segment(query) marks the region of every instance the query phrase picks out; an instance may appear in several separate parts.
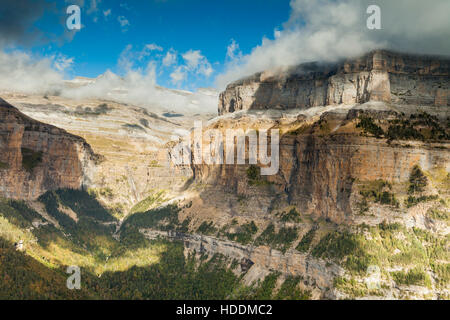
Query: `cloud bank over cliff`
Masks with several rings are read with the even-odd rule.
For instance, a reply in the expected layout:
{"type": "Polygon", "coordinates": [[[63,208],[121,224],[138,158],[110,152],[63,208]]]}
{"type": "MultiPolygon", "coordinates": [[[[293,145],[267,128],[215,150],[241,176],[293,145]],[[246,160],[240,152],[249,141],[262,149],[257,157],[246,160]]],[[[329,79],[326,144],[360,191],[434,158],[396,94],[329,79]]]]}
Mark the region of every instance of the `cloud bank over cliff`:
{"type": "Polygon", "coordinates": [[[76,79],[72,81],[66,81],[64,76],[73,63],[73,59],[61,55],[46,57],[39,57],[20,51],[4,52],[0,51],[0,74],[6,75],[0,78],[0,91],[21,92],[31,94],[38,94],[59,95],[73,99],[87,99],[91,98],[104,99],[140,106],[156,111],[169,110],[183,113],[216,112],[217,108],[217,92],[210,90],[201,90],[197,92],[171,90],[157,86],[155,64],[150,62],[145,69],[135,68],[128,68],[122,77],[108,70],[95,79],[76,79]]]}
{"type": "Polygon", "coordinates": [[[292,0],[290,19],[284,23],[282,30],[274,30],[273,39],[263,38],[261,44],[253,49],[249,54],[242,54],[234,41],[227,50],[229,59],[224,73],[218,76],[216,80],[218,86],[222,89],[230,82],[263,70],[288,66],[311,61],[333,61],[343,58],[357,56],[374,49],[385,48],[404,52],[428,54],[450,55],[450,20],[447,15],[450,10],[450,0],[435,0],[431,2],[425,2],[421,0],[375,0],[371,1],[347,0],[340,1],[330,0],[292,0]],[[381,30],[368,30],[367,25],[367,19],[371,16],[367,12],[368,5],[378,5],[381,10],[381,30]]]}

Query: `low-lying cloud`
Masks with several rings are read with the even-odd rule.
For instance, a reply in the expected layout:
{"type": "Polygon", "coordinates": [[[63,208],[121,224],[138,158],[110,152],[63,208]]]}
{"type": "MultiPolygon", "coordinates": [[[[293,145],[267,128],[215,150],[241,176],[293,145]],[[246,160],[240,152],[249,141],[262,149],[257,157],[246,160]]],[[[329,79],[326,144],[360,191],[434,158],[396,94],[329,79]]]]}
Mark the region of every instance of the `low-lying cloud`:
{"type": "Polygon", "coordinates": [[[93,98],[109,100],[143,107],[153,111],[174,111],[185,114],[209,112],[217,112],[217,93],[213,91],[192,93],[185,91],[170,90],[157,86],[156,64],[150,61],[145,69],[134,68],[132,63],[123,62],[128,69],[123,77],[109,71],[93,80],[84,79],[72,81],[64,81],[65,74],[72,64],[74,59],[60,55],[44,58],[36,57],[20,51],[16,51],[8,53],[0,51],[0,75],[0,90],[4,92],[20,92],[29,94],[58,95],[72,99],[88,99],[93,98]]]}
{"type": "Polygon", "coordinates": [[[68,68],[70,64],[65,57],[36,58],[26,53],[18,51],[7,53],[0,51],[0,81],[0,89],[7,91],[12,91],[32,93],[44,93],[54,90],[62,85],[64,72],[64,68],[68,68]]]}
{"type": "Polygon", "coordinates": [[[421,0],[344,0],[340,1],[330,0],[291,0],[291,14],[289,20],[283,24],[283,30],[274,30],[273,39],[263,38],[261,45],[257,46],[249,54],[243,55],[239,50],[234,40],[228,48],[228,61],[224,72],[216,78],[217,85],[222,89],[230,82],[263,70],[290,66],[305,62],[318,61],[333,61],[343,58],[360,55],[368,51],[379,48],[383,48],[412,53],[450,55],[450,20],[448,16],[450,9],[450,0],[435,0],[428,2],[421,0]],[[381,8],[382,30],[368,30],[366,21],[369,16],[366,11],[369,5],[375,4],[381,8]]]}

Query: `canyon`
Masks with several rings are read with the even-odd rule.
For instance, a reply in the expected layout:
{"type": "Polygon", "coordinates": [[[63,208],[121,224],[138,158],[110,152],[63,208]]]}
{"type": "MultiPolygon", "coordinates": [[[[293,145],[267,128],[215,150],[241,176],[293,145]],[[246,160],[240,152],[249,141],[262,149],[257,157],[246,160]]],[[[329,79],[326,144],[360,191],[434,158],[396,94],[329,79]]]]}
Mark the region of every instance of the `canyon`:
{"type": "MultiPolygon", "coordinates": [[[[450,182],[450,106],[448,98],[450,87],[450,59],[443,57],[417,56],[377,50],[360,57],[336,63],[310,63],[283,70],[268,70],[232,83],[219,95],[218,116],[207,114],[154,113],[143,108],[101,99],[73,100],[57,96],[45,97],[7,93],[1,95],[18,109],[1,100],[0,107],[0,193],[2,197],[26,200],[36,208],[42,205],[37,198],[49,191],[60,189],[86,189],[118,219],[105,223],[114,226],[113,236],[119,241],[128,237],[132,229],[152,242],[164,239],[183,244],[185,256],[210,259],[217,255],[225,257],[227,266],[249,286],[258,285],[270,275],[277,274],[276,289],[291,277],[298,277],[300,288],[311,293],[312,299],[380,298],[449,299],[448,271],[450,182]],[[276,130],[280,132],[278,173],[267,176],[260,175],[262,165],[249,165],[247,152],[245,165],[196,163],[189,165],[170,165],[168,154],[175,143],[191,130],[194,119],[205,121],[204,131],[215,129],[225,134],[226,130],[276,130]],[[381,268],[381,286],[376,290],[369,290],[364,283],[370,266],[381,268]],[[407,283],[402,276],[417,269],[421,277],[414,283],[407,283]],[[412,188],[415,174],[426,182],[419,192],[412,188]],[[24,158],[33,160],[30,165],[24,158]]],[[[69,217],[74,212],[63,208],[69,217]]]]}

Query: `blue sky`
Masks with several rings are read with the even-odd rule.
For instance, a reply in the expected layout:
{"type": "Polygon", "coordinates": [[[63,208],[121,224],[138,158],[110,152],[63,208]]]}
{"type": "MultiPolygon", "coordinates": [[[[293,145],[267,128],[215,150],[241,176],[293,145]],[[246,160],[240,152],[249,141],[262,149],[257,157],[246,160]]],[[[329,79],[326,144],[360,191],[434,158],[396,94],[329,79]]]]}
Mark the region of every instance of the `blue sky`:
{"type": "Polygon", "coordinates": [[[0,6],[0,71],[9,75],[8,79],[0,80],[0,88],[19,89],[25,86],[36,90],[44,83],[49,88],[61,79],[62,72],[68,78],[76,76],[95,77],[109,70],[125,78],[129,87],[135,87],[137,82],[143,89],[156,84],[171,88],[187,89],[193,91],[200,87],[214,87],[222,91],[231,81],[265,70],[274,70],[313,61],[334,61],[360,55],[377,48],[390,49],[403,52],[446,55],[450,55],[450,18],[450,0],[433,0],[433,7],[422,0],[408,0],[408,7],[404,1],[379,0],[144,0],[15,0],[3,2],[0,6]],[[66,28],[67,6],[77,3],[81,8],[82,29],[76,33],[66,28]],[[367,28],[367,20],[371,18],[368,7],[376,4],[379,8],[380,29],[367,28]],[[24,74],[28,79],[24,85],[24,74]]]}
{"type": "Polygon", "coordinates": [[[238,45],[243,54],[249,53],[256,46],[260,44],[263,37],[274,38],[274,29],[281,29],[283,22],[288,20],[290,12],[289,1],[285,0],[110,0],[95,1],[94,7],[91,0],[68,0],[56,2],[56,9],[49,11],[34,24],[49,34],[60,34],[64,32],[67,6],[74,3],[82,4],[81,19],[83,27],[71,40],[49,42],[32,46],[32,51],[43,56],[58,54],[74,60],[68,71],[69,76],[78,76],[95,77],[103,73],[108,69],[120,75],[127,71],[119,61],[122,55],[134,60],[132,68],[145,68],[150,61],[155,61],[158,84],[166,87],[192,89],[199,87],[214,86],[215,75],[223,71],[228,47],[233,39],[238,45]],[[204,63],[208,63],[213,72],[188,72],[183,80],[175,81],[170,76],[175,70],[186,63],[181,54],[199,50],[204,63]],[[163,66],[162,61],[171,48],[171,53],[176,52],[177,62],[169,66],[163,66]],[[144,48],[147,44],[154,44],[157,50],[150,50],[141,58],[144,48]],[[121,26],[119,19],[123,22],[121,26]]]}

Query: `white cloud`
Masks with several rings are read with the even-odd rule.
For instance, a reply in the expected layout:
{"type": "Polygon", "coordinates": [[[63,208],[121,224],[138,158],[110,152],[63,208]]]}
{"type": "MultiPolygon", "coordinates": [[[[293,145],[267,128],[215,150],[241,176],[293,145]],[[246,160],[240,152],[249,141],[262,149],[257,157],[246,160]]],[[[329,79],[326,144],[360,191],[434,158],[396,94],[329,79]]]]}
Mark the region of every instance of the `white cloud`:
{"type": "Polygon", "coordinates": [[[183,54],[182,53],[182,58],[185,60],[186,64],[185,66],[186,70],[209,77],[213,72],[214,71],[211,65],[206,57],[202,55],[200,50],[190,50],[183,54]]]}
{"type": "Polygon", "coordinates": [[[162,61],[163,65],[163,66],[168,67],[176,63],[177,59],[177,52],[171,48],[166,54],[162,61]]]}
{"type": "Polygon", "coordinates": [[[193,70],[193,69],[197,68],[200,62],[204,57],[201,55],[200,50],[190,50],[188,51],[182,55],[183,59],[186,61],[187,67],[193,70]]]}
{"type": "Polygon", "coordinates": [[[240,59],[242,57],[242,53],[239,48],[239,46],[235,40],[233,39],[232,39],[230,44],[227,48],[227,53],[226,58],[230,60],[240,59]]]}
{"type": "Polygon", "coordinates": [[[178,66],[170,75],[170,77],[173,84],[176,84],[186,79],[187,74],[185,70],[186,69],[181,66],[178,66]]]}
{"type": "Polygon", "coordinates": [[[145,49],[147,49],[151,51],[163,51],[163,48],[154,43],[150,44],[147,44],[145,47],[145,49]]]}
{"type": "Polygon", "coordinates": [[[74,58],[72,57],[70,58],[63,55],[58,55],[53,64],[58,71],[64,71],[68,69],[72,66],[74,62],[74,58]]]}
{"type": "Polygon", "coordinates": [[[214,71],[210,64],[206,64],[208,65],[203,65],[199,67],[198,73],[199,73],[207,77],[209,77],[214,71]]]}
{"type": "Polygon", "coordinates": [[[37,59],[30,55],[19,51],[8,53],[0,52],[0,74],[5,75],[0,78],[0,90],[5,91],[9,91],[31,93],[45,93],[58,90],[62,84],[63,76],[63,70],[71,64],[71,59],[64,58],[55,63],[54,57],[41,59],[37,59]]]}
{"type": "MultiPolygon", "coordinates": [[[[218,76],[216,80],[218,87],[223,88],[230,82],[263,70],[284,67],[310,61],[332,61],[346,57],[356,56],[377,48],[385,48],[414,53],[444,54],[448,55],[450,51],[450,20],[447,15],[450,10],[450,0],[435,0],[432,4],[421,0],[364,0],[360,1],[352,0],[291,0],[291,16],[281,30],[274,29],[274,39],[263,38],[261,44],[253,49],[249,54],[228,61],[224,73],[218,76]],[[366,26],[367,15],[366,10],[370,4],[380,5],[382,18],[382,30],[368,30],[366,26]]],[[[233,49],[230,45],[227,49],[227,55],[233,49]]]]}
{"type": "Polygon", "coordinates": [[[125,48],[121,53],[118,60],[118,65],[121,70],[126,71],[133,69],[134,65],[135,56],[136,54],[132,51],[133,47],[130,43],[125,48]]]}
{"type": "Polygon", "coordinates": [[[162,88],[157,86],[156,67],[154,62],[149,62],[144,69],[129,69],[123,77],[108,71],[90,83],[80,87],[68,86],[64,83],[64,69],[71,66],[73,59],[62,56],[56,56],[40,59],[19,51],[8,53],[0,52],[0,74],[8,75],[0,78],[0,91],[19,92],[30,94],[58,94],[66,98],[75,99],[94,98],[103,99],[140,106],[152,111],[173,111],[185,114],[190,114],[202,112],[217,112],[217,94],[204,94],[200,92],[189,93],[184,91],[182,95],[174,91],[162,88]]]}
{"type": "Polygon", "coordinates": [[[117,20],[118,20],[119,23],[122,28],[122,31],[126,31],[128,26],[130,26],[130,23],[128,19],[127,21],[127,18],[123,16],[119,16],[117,20]]]}
{"type": "Polygon", "coordinates": [[[72,99],[93,98],[106,99],[122,103],[132,104],[143,107],[151,111],[157,112],[166,111],[175,111],[184,114],[190,114],[202,112],[209,112],[214,113],[217,109],[217,94],[204,94],[200,92],[180,94],[174,91],[158,87],[156,80],[155,64],[150,62],[144,70],[129,70],[123,78],[109,71],[97,78],[95,82],[89,84],[78,88],[67,88],[62,91],[61,95],[72,99]]]}

